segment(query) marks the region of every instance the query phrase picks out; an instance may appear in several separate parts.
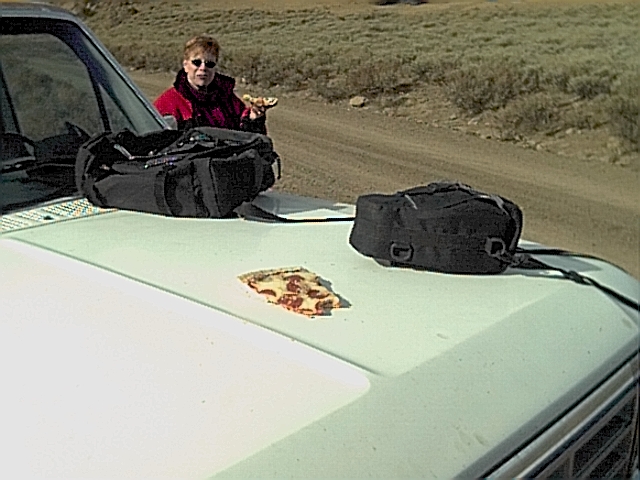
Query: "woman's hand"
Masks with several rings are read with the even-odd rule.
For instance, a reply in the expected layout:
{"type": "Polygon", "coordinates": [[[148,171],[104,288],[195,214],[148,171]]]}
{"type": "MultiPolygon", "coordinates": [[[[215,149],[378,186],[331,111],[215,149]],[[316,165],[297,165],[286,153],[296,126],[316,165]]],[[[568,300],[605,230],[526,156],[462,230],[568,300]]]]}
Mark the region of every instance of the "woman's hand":
{"type": "Polygon", "coordinates": [[[264,106],[258,106],[254,104],[254,105],[251,106],[249,117],[251,120],[255,120],[264,116],[266,112],[266,110],[264,106]]]}

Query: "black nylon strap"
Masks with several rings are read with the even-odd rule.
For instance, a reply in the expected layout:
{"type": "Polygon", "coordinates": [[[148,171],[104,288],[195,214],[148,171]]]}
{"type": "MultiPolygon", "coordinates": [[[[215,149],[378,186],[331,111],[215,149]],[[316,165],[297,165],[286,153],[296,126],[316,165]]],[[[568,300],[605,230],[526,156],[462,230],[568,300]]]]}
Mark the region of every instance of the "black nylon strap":
{"type": "Polygon", "coordinates": [[[637,311],[640,311],[640,303],[637,302],[604,285],[589,277],[584,276],[577,272],[572,270],[567,270],[560,268],[551,266],[540,262],[540,264],[544,265],[546,269],[557,271],[561,273],[566,278],[573,281],[578,284],[594,286],[603,292],[611,296],[620,302],[632,308],[637,311]]]}
{"type": "Polygon", "coordinates": [[[604,260],[595,256],[583,254],[576,254],[560,249],[524,249],[518,248],[515,255],[511,258],[510,265],[515,268],[538,270],[548,270],[560,272],[567,279],[579,284],[596,287],[604,293],[612,297],[621,303],[637,311],[640,311],[640,303],[602,284],[590,277],[581,274],[573,270],[569,270],[558,267],[552,266],[538,259],[531,256],[531,254],[548,255],[567,256],[589,258],[609,263],[604,260]]]}
{"type": "Polygon", "coordinates": [[[520,253],[532,255],[540,255],[563,256],[570,257],[587,258],[605,262],[607,263],[605,260],[599,257],[592,255],[568,251],[563,249],[549,249],[545,248],[539,249],[523,249],[518,247],[516,250],[516,254],[520,253]]]}
{"type": "Polygon", "coordinates": [[[154,186],[154,195],[158,208],[167,215],[173,215],[171,209],[168,204],[166,198],[166,180],[167,170],[163,168],[156,175],[154,186]]]}
{"type": "Polygon", "coordinates": [[[309,218],[295,219],[283,217],[265,210],[257,206],[250,202],[245,202],[233,210],[240,217],[245,219],[267,223],[316,223],[339,222],[353,221],[355,217],[337,217],[309,218]]]}

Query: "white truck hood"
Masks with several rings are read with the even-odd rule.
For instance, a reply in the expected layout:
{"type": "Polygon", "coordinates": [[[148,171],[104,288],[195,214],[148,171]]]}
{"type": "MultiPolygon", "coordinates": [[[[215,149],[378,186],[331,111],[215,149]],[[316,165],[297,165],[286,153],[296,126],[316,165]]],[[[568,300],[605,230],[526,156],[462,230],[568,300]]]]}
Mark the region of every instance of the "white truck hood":
{"type": "MultiPolygon", "coordinates": [[[[117,211],[66,220],[41,212],[30,213],[34,225],[21,225],[0,236],[1,350],[6,393],[2,401],[2,473],[67,477],[203,477],[212,475],[250,477],[362,477],[446,477],[487,468],[541,428],[636,351],[639,337],[638,315],[594,289],[542,272],[509,271],[498,276],[458,276],[383,267],[348,246],[349,223],[309,224],[269,224],[240,220],[179,219],[117,211]],[[254,270],[302,265],[326,279],[350,306],[311,320],[268,304],[237,281],[237,275],[254,270]]],[[[352,214],[352,207],[270,193],[258,201],[275,213],[305,217],[352,214]]],[[[639,282],[603,262],[563,259],[563,263],[637,299],[639,282]]],[[[25,214],[2,217],[6,224],[25,220],[25,214]]]]}

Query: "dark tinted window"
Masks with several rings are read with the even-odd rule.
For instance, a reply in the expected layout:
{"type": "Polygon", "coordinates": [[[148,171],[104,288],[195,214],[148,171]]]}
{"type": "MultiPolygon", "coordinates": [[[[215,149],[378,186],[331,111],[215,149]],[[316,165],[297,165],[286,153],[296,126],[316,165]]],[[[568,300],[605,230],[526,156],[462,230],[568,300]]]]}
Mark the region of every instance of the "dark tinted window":
{"type": "Polygon", "coordinates": [[[145,133],[162,128],[156,116],[90,39],[74,23],[49,19],[23,19],[2,17],[0,24],[0,213],[33,206],[41,202],[75,194],[74,165],[78,148],[92,136],[107,131],[118,131],[126,128],[137,133],[145,133]]]}

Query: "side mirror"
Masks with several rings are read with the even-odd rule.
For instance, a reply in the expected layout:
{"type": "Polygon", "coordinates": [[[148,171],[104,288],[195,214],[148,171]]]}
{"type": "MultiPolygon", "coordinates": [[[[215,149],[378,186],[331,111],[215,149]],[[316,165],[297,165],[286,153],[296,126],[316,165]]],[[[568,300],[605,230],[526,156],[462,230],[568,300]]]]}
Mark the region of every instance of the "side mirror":
{"type": "Polygon", "coordinates": [[[165,115],[162,117],[170,130],[177,130],[178,128],[178,124],[177,120],[174,116],[170,115],[165,115]]]}

